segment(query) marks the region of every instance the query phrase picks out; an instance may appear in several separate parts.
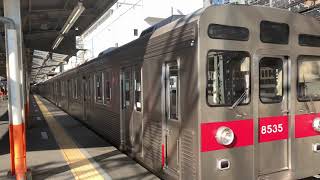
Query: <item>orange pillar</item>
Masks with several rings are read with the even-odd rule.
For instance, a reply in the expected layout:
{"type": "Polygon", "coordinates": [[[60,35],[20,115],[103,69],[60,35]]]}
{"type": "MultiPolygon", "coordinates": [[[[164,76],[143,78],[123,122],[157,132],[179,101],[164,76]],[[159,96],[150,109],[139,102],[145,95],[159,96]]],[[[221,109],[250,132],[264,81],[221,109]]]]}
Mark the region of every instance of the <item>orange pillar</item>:
{"type": "MultiPolygon", "coordinates": [[[[21,32],[17,30],[14,20],[10,19],[6,17],[0,17],[0,22],[6,24],[5,29],[6,38],[7,70],[8,98],[9,124],[10,155],[11,159],[11,174],[16,176],[16,180],[22,180],[26,179],[26,154],[25,131],[24,117],[23,110],[24,106],[23,99],[23,93],[21,75],[21,69],[23,73],[23,67],[19,57],[19,49],[21,52],[21,48],[19,45],[19,32],[21,35],[21,32]]],[[[4,14],[9,17],[14,19],[18,15],[14,14],[18,11],[20,12],[20,0],[4,0],[4,14]]]]}
{"type": "Polygon", "coordinates": [[[11,167],[11,174],[16,176],[16,180],[24,180],[26,177],[26,154],[25,131],[25,127],[23,119],[23,110],[22,95],[22,91],[20,83],[20,69],[17,52],[18,51],[17,38],[17,31],[13,28],[14,24],[10,26],[6,26],[6,36],[8,68],[8,90],[9,88],[8,96],[9,104],[8,102],[9,118],[10,147],[11,167]]]}
{"type": "Polygon", "coordinates": [[[11,160],[11,174],[16,176],[16,179],[19,180],[25,179],[25,174],[27,170],[26,166],[25,137],[25,128],[24,124],[19,124],[21,125],[10,125],[10,140],[11,140],[10,144],[10,148],[11,158],[14,158],[12,159],[11,160]]]}
{"type": "Polygon", "coordinates": [[[11,174],[12,176],[15,175],[15,170],[14,155],[14,145],[13,141],[14,143],[13,136],[13,126],[10,125],[9,128],[9,135],[10,151],[10,164],[11,174]]]}

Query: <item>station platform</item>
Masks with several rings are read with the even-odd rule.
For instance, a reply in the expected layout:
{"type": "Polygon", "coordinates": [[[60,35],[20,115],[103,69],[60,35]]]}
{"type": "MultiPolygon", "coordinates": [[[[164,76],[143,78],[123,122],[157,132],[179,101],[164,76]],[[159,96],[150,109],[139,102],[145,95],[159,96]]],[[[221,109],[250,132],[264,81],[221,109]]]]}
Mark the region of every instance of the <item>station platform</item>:
{"type": "MultiPolygon", "coordinates": [[[[104,179],[153,180],[160,179],[146,169],[126,155],[121,152],[107,142],[98,135],[51,103],[45,99],[39,96],[30,96],[30,118],[26,132],[27,142],[27,166],[31,171],[32,179],[104,179]]],[[[10,169],[10,159],[9,138],[8,125],[7,100],[0,100],[0,179],[7,179],[7,174],[10,169]]]]}

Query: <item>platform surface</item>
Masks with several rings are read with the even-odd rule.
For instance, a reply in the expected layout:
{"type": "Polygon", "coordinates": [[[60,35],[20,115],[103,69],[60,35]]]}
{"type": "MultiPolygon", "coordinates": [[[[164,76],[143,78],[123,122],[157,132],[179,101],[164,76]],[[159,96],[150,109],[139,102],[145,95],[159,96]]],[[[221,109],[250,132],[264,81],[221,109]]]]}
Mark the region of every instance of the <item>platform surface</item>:
{"type": "MultiPolygon", "coordinates": [[[[31,170],[33,179],[60,179],[64,180],[71,179],[110,179],[147,180],[160,179],[126,155],[121,152],[81,123],[74,119],[51,103],[39,96],[33,97],[31,95],[30,104],[31,114],[30,119],[26,133],[27,139],[27,162],[28,166],[31,170]]],[[[9,149],[8,119],[7,114],[6,101],[0,101],[0,179],[6,179],[6,175],[10,168],[9,149]]]]}
{"type": "MultiPolygon", "coordinates": [[[[32,178],[36,180],[49,179],[56,179],[61,180],[76,179],[104,179],[127,180],[157,180],[158,178],[126,155],[121,152],[95,133],[45,99],[38,96],[35,98],[31,95],[30,104],[30,119],[26,133],[27,139],[27,163],[32,173],[32,178]],[[73,163],[69,161],[73,159],[73,163]]],[[[10,168],[8,123],[7,100],[0,100],[0,180],[7,179],[7,174],[10,168]]],[[[310,177],[303,180],[312,180],[317,178],[310,177]]]]}

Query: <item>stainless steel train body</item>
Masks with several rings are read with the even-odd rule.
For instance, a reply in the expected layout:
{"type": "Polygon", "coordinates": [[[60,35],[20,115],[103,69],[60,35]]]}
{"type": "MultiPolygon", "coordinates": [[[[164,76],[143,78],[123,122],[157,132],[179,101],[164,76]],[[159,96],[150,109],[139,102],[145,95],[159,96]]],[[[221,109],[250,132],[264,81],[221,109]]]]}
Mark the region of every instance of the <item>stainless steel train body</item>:
{"type": "Polygon", "coordinates": [[[319,128],[320,94],[320,23],[315,19],[283,10],[264,7],[246,6],[213,6],[198,11],[162,27],[153,32],[109,53],[38,85],[41,94],[95,130],[115,145],[129,154],[164,179],[238,180],[261,179],[299,179],[320,173],[320,139],[319,128]]]}

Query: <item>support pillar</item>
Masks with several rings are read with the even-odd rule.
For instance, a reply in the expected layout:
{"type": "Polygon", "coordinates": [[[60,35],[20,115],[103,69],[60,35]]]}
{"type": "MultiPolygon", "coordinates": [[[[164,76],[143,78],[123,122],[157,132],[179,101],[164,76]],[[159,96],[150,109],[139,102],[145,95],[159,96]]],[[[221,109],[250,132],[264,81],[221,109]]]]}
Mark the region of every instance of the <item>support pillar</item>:
{"type": "Polygon", "coordinates": [[[7,50],[8,72],[8,87],[9,91],[8,95],[9,101],[8,107],[9,111],[9,118],[10,126],[9,124],[10,142],[11,164],[11,174],[16,176],[18,180],[21,179],[25,179],[26,167],[25,128],[22,118],[23,115],[21,98],[22,94],[22,89],[20,83],[20,70],[18,56],[17,35],[17,31],[14,29],[6,29],[6,44],[7,50]]]}
{"type": "Polygon", "coordinates": [[[14,25],[6,25],[6,40],[7,68],[8,93],[8,97],[9,101],[8,105],[9,117],[10,148],[11,166],[11,175],[16,176],[16,179],[19,180],[26,179],[26,173],[27,169],[26,164],[26,149],[25,128],[24,113],[25,99],[24,68],[22,58],[22,40],[21,25],[20,4],[20,0],[3,0],[4,6],[4,16],[13,21],[12,24],[14,25]]]}
{"type": "Polygon", "coordinates": [[[22,117],[23,122],[25,123],[26,119],[25,118],[26,111],[25,107],[27,106],[27,99],[26,92],[27,94],[26,87],[26,63],[24,63],[23,58],[23,37],[21,23],[22,25],[21,18],[21,9],[20,0],[3,0],[4,8],[4,16],[13,20],[15,24],[15,28],[17,32],[18,48],[18,53],[20,72],[20,84],[22,91],[21,101],[23,105],[22,108],[23,112],[22,117]]]}

